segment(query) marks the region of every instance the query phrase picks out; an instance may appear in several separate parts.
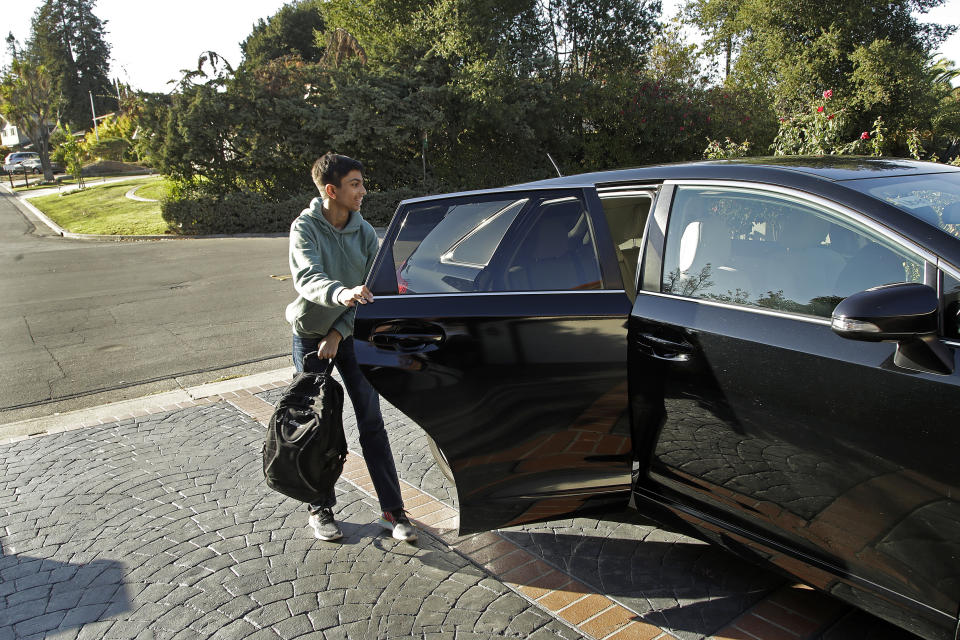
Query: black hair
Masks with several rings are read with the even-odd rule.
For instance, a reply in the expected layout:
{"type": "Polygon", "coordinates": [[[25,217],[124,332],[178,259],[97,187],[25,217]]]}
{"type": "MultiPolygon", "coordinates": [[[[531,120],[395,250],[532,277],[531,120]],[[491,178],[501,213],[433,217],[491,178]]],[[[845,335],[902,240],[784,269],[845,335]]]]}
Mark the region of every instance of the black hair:
{"type": "Polygon", "coordinates": [[[328,152],[314,163],[312,170],[312,178],[318,189],[322,192],[325,185],[330,184],[340,188],[342,179],[353,170],[358,170],[363,174],[364,169],[361,162],[347,156],[336,154],[332,152],[328,152]]]}

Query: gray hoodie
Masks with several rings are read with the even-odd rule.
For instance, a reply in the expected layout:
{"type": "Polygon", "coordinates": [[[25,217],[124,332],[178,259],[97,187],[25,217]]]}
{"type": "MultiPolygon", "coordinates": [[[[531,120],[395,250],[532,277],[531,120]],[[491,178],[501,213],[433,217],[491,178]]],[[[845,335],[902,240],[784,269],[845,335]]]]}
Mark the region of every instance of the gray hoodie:
{"type": "Polygon", "coordinates": [[[294,335],[310,338],[323,338],[333,327],[345,338],[352,335],[355,310],[336,303],[336,297],[341,289],[354,287],[364,283],[378,250],[378,239],[374,228],[357,212],[352,212],[345,228],[337,230],[323,215],[322,198],[315,198],[291,225],[289,251],[290,268],[298,298],[286,308],[286,320],[291,323],[294,335]]]}

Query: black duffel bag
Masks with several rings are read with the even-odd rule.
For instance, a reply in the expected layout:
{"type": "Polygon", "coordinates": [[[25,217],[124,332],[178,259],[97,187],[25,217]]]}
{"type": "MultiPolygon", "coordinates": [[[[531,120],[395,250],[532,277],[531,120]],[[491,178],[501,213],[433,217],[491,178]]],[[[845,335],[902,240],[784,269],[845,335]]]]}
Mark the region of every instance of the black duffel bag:
{"type": "Polygon", "coordinates": [[[342,419],[344,396],[343,388],[332,376],[333,360],[324,372],[317,352],[311,352],[304,357],[304,372],[298,373],[277,403],[269,424],[263,450],[263,470],[266,484],[275,491],[304,502],[317,502],[329,495],[341,473],[346,459],[347,449],[342,419]]]}

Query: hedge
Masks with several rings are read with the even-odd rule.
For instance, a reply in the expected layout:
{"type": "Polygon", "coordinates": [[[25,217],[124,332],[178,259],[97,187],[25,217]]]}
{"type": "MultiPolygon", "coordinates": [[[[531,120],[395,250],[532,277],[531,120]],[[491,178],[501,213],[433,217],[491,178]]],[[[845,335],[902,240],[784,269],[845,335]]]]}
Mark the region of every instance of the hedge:
{"type": "MultiPolygon", "coordinates": [[[[220,198],[188,189],[182,189],[161,203],[162,216],[176,232],[186,235],[260,233],[287,233],[292,222],[317,194],[313,192],[302,194],[276,203],[255,192],[235,192],[220,198]]],[[[375,226],[385,226],[391,218],[399,202],[403,199],[420,195],[417,191],[408,189],[379,192],[371,192],[366,195],[362,211],[363,217],[375,226]]]]}

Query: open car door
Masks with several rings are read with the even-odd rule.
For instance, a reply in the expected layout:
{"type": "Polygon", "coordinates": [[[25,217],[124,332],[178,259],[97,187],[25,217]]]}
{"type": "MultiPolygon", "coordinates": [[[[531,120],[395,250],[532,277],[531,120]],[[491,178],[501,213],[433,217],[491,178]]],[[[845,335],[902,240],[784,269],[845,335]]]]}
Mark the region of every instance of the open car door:
{"type": "Polygon", "coordinates": [[[466,533],[573,515],[588,508],[628,503],[631,475],[631,441],[627,415],[626,322],[631,306],[614,273],[612,287],[602,270],[596,249],[598,231],[580,190],[538,192],[509,191],[490,194],[420,200],[403,205],[394,217],[368,281],[376,302],[358,308],[355,326],[356,351],[362,370],[383,397],[422,427],[436,444],[455,481],[460,509],[460,532],[466,533]]]}

